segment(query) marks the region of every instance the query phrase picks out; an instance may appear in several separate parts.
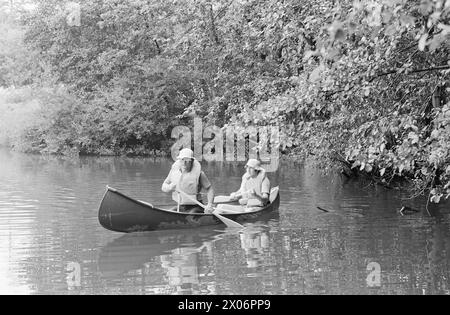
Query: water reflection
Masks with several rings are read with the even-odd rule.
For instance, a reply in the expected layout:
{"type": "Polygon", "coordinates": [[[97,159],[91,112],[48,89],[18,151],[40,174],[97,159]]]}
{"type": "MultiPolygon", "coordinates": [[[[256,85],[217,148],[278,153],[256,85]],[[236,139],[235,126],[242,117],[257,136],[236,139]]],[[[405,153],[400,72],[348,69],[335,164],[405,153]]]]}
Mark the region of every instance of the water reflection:
{"type": "MultiPolygon", "coordinates": [[[[120,279],[127,275],[138,273],[152,278],[156,271],[161,277],[160,285],[164,288],[162,292],[173,294],[198,294],[205,291],[205,286],[200,285],[200,273],[208,275],[208,268],[202,268],[202,260],[211,261],[213,243],[227,235],[227,230],[220,230],[209,228],[202,228],[193,230],[176,230],[131,234],[127,234],[114,240],[101,249],[98,261],[98,268],[104,278],[115,279],[120,279]]],[[[157,290],[153,281],[148,283],[143,279],[147,290],[157,290]]],[[[207,285],[206,290],[211,294],[214,290],[207,285]]],[[[157,293],[161,293],[161,287],[157,293]]]]}
{"type": "Polygon", "coordinates": [[[109,243],[100,250],[99,261],[99,269],[104,277],[116,276],[127,272],[131,270],[140,268],[147,262],[153,258],[161,256],[165,254],[184,249],[188,252],[192,251],[199,252],[207,246],[206,243],[211,242],[216,237],[224,233],[224,231],[207,228],[209,229],[179,230],[171,230],[158,232],[138,233],[125,234],[109,243]]]}
{"type": "MultiPolygon", "coordinates": [[[[342,180],[339,176],[322,176],[318,171],[283,161],[278,172],[268,174],[273,185],[280,185],[281,203],[278,211],[270,220],[256,224],[249,224],[241,231],[202,229],[123,235],[105,230],[98,224],[97,211],[105,186],[111,185],[136,198],[159,204],[169,203],[171,198],[159,189],[172,163],[166,159],[92,158],[66,159],[18,154],[0,150],[0,293],[77,294],[349,294],[450,294],[450,208],[448,204],[430,205],[428,214],[423,199],[401,200],[407,194],[359,182],[342,180]],[[368,266],[373,261],[381,266],[380,286],[368,287],[368,266]],[[67,282],[68,266],[80,266],[80,283],[72,286],[67,282]],[[403,217],[398,212],[403,204],[421,211],[403,217]],[[332,211],[328,213],[318,210],[318,206],[332,211]]],[[[238,187],[243,170],[241,164],[203,163],[204,169],[219,194],[226,194],[238,187]]]]}
{"type": "Polygon", "coordinates": [[[264,253],[268,251],[270,246],[269,242],[269,238],[268,231],[263,230],[262,228],[257,228],[254,227],[243,230],[240,234],[241,247],[245,253],[245,258],[247,263],[247,267],[252,268],[256,268],[260,266],[264,263],[264,253]]]}
{"type": "Polygon", "coordinates": [[[256,278],[259,274],[258,267],[264,267],[270,254],[269,226],[251,225],[236,233],[234,229],[217,230],[209,228],[204,228],[192,231],[176,230],[171,231],[128,234],[120,237],[110,242],[101,249],[98,260],[98,269],[104,279],[121,281],[129,277],[143,277],[140,281],[146,292],[178,294],[215,294],[219,292],[224,293],[217,282],[221,275],[221,271],[229,269],[236,271],[248,269],[245,273],[248,278],[256,278]],[[222,247],[230,241],[237,241],[241,244],[239,248],[227,250],[234,253],[229,257],[245,262],[245,264],[232,265],[224,264],[217,259],[224,253],[222,247]],[[160,283],[155,283],[156,274],[160,279],[160,283]]]}

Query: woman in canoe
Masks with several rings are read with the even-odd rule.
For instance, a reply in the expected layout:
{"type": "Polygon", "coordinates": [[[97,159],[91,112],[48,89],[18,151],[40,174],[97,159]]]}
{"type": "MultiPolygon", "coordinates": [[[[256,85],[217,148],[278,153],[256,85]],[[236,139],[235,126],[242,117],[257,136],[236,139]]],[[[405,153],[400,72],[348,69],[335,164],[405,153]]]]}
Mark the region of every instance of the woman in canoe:
{"type": "Polygon", "coordinates": [[[186,148],[181,150],[177,158],[177,161],[173,164],[170,172],[162,186],[162,191],[167,193],[172,192],[172,198],[178,205],[177,207],[180,212],[199,213],[204,213],[203,209],[194,201],[197,200],[201,202],[201,195],[200,193],[203,188],[207,193],[208,204],[205,209],[205,213],[209,213],[213,210],[212,206],[214,198],[214,192],[211,183],[205,174],[201,169],[200,163],[194,158],[194,154],[192,150],[186,148]],[[184,194],[177,193],[177,190],[181,190],[184,194]]]}
{"type": "Polygon", "coordinates": [[[265,171],[261,166],[260,161],[255,159],[249,159],[245,166],[246,172],[242,177],[241,186],[239,190],[230,194],[230,200],[238,200],[241,206],[237,206],[225,204],[218,205],[217,209],[225,212],[228,210],[231,212],[254,211],[267,205],[269,201],[270,189],[270,182],[266,175],[265,171]]]}

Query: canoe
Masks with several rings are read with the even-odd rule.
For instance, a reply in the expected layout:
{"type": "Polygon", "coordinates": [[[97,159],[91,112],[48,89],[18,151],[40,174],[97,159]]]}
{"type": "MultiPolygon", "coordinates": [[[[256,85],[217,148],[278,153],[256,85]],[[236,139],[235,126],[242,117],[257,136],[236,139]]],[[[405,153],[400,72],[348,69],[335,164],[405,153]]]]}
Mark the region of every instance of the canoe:
{"type": "MultiPolygon", "coordinates": [[[[195,214],[179,212],[175,210],[163,209],[154,206],[150,204],[133,198],[126,195],[111,187],[107,187],[106,193],[103,198],[99,209],[98,218],[101,225],[105,228],[112,231],[129,233],[134,232],[175,229],[192,228],[215,225],[223,225],[222,221],[212,214],[195,214]]],[[[253,211],[233,214],[223,214],[221,215],[239,223],[256,221],[266,219],[278,208],[280,203],[279,188],[276,187],[271,189],[270,198],[270,203],[265,207],[261,209],[253,211]]]]}

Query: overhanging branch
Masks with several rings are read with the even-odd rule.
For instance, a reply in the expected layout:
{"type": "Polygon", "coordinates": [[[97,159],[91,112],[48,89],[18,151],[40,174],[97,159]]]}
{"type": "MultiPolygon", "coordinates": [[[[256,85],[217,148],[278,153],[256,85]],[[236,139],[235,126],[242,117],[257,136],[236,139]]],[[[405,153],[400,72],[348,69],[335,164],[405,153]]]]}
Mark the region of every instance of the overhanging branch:
{"type": "MultiPolygon", "coordinates": [[[[367,80],[370,83],[379,78],[385,76],[393,74],[403,74],[401,73],[408,74],[414,74],[416,73],[427,72],[445,70],[450,69],[450,65],[443,65],[445,66],[440,66],[429,68],[412,70],[412,71],[403,72],[398,70],[398,69],[386,71],[386,72],[378,74],[367,80]]],[[[328,97],[333,96],[333,95],[344,92],[349,91],[356,87],[358,85],[354,85],[349,88],[350,89],[344,90],[340,90],[329,93],[325,96],[328,97]]]]}
{"type": "MultiPolygon", "coordinates": [[[[410,71],[404,72],[405,74],[409,74],[416,73],[443,70],[450,69],[450,65],[444,65],[446,66],[431,67],[433,68],[418,69],[410,71]]],[[[368,80],[368,82],[371,82],[376,79],[380,77],[392,74],[399,73],[399,74],[403,72],[396,70],[389,70],[389,71],[377,75],[368,80]]]]}

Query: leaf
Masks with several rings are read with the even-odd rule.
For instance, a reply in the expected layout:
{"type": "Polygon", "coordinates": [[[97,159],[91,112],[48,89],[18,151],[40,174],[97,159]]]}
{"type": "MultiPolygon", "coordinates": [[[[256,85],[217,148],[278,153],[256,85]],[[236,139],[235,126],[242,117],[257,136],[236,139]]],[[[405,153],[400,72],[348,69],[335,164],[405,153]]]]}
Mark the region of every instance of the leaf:
{"type": "Polygon", "coordinates": [[[345,33],[343,29],[341,28],[337,30],[336,31],[336,32],[334,36],[334,40],[344,40],[345,38],[345,33]]]}
{"type": "Polygon", "coordinates": [[[312,57],[317,55],[317,53],[318,52],[314,51],[308,50],[310,51],[306,51],[303,57],[303,61],[306,61],[312,57]]]}
{"type": "Polygon", "coordinates": [[[332,41],[335,41],[344,40],[346,35],[345,34],[342,23],[338,21],[334,21],[330,27],[328,29],[332,41]]]}
{"type": "Polygon", "coordinates": [[[373,169],[372,165],[368,164],[366,164],[365,167],[365,171],[368,173],[370,173],[373,169]]]}
{"type": "Polygon", "coordinates": [[[433,52],[438,48],[441,46],[442,42],[446,41],[445,40],[445,36],[441,36],[443,35],[441,34],[438,35],[433,37],[429,44],[430,51],[433,52]]]}
{"type": "Polygon", "coordinates": [[[386,168],[382,168],[380,171],[380,176],[382,176],[383,177],[386,171],[386,168]]]}
{"type": "Polygon", "coordinates": [[[360,167],[360,171],[363,171],[365,169],[366,163],[364,162],[362,162],[360,167]]]}
{"type": "Polygon", "coordinates": [[[316,82],[320,80],[321,75],[324,70],[324,67],[321,65],[317,67],[311,72],[309,79],[312,82],[316,82]]]}
{"type": "Polygon", "coordinates": [[[426,167],[422,167],[421,172],[423,175],[427,176],[429,173],[427,168],[426,167]]]}
{"type": "Polygon", "coordinates": [[[340,51],[337,49],[328,49],[327,52],[327,58],[330,59],[338,59],[335,57],[339,57],[340,51]]]}
{"type": "Polygon", "coordinates": [[[435,195],[431,197],[430,201],[434,203],[439,203],[442,196],[441,194],[437,194],[439,195],[435,195]]]}
{"type": "Polygon", "coordinates": [[[436,130],[436,129],[432,131],[431,135],[431,139],[436,139],[438,138],[440,134],[439,130],[436,130]]]}
{"type": "Polygon", "coordinates": [[[431,0],[422,0],[420,6],[419,5],[419,10],[420,14],[424,15],[424,16],[428,15],[428,14],[433,8],[433,4],[431,0]]]}
{"type": "Polygon", "coordinates": [[[442,24],[444,23],[440,23],[436,26],[439,26],[437,27],[443,30],[442,34],[445,35],[449,34],[450,32],[450,25],[442,24]]]}
{"type": "Polygon", "coordinates": [[[400,18],[400,19],[402,25],[407,27],[415,24],[415,18],[413,16],[409,15],[402,14],[400,18]]]}
{"type": "Polygon", "coordinates": [[[420,37],[418,45],[418,49],[421,51],[425,51],[424,50],[426,46],[426,42],[428,37],[428,34],[424,34],[420,37]]]}
{"type": "Polygon", "coordinates": [[[410,132],[408,135],[408,139],[411,139],[411,143],[414,144],[418,143],[419,141],[419,136],[414,132],[410,132]]]}
{"type": "Polygon", "coordinates": [[[394,24],[388,24],[385,29],[385,34],[388,36],[393,36],[398,33],[398,26],[397,26],[394,24]]]}
{"type": "Polygon", "coordinates": [[[404,164],[400,164],[398,168],[399,172],[399,175],[401,175],[405,167],[404,164]]]}

